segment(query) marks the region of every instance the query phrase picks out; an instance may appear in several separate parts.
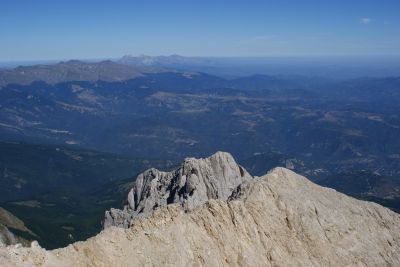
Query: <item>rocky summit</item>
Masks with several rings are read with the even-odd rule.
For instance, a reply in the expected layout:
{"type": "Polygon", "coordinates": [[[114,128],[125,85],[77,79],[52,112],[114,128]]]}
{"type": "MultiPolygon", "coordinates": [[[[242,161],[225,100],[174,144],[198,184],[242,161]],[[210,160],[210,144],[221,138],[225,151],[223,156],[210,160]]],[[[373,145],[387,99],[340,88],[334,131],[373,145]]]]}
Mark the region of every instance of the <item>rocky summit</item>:
{"type": "Polygon", "coordinates": [[[33,242],[30,248],[11,246],[0,248],[0,266],[7,266],[380,266],[400,266],[400,215],[377,204],[354,199],[331,189],[318,186],[304,177],[284,168],[275,168],[262,177],[251,177],[242,167],[238,166],[229,154],[220,152],[206,159],[187,159],[176,171],[166,172],[151,169],[138,176],[135,184],[128,196],[127,204],[122,211],[112,210],[106,213],[105,228],[100,234],[83,242],[77,242],[64,248],[48,251],[40,247],[37,242],[33,242]]]}
{"type": "Polygon", "coordinates": [[[105,216],[104,227],[117,226],[126,228],[138,217],[149,214],[155,209],[159,207],[178,202],[184,211],[189,211],[196,207],[201,205],[210,199],[216,199],[227,200],[238,186],[254,178],[242,167],[238,165],[229,153],[218,152],[206,159],[201,159],[189,158],[185,159],[181,167],[171,172],[163,172],[153,168],[148,170],[137,176],[134,186],[130,191],[128,195],[127,204],[123,210],[113,209],[106,212],[105,216]]]}

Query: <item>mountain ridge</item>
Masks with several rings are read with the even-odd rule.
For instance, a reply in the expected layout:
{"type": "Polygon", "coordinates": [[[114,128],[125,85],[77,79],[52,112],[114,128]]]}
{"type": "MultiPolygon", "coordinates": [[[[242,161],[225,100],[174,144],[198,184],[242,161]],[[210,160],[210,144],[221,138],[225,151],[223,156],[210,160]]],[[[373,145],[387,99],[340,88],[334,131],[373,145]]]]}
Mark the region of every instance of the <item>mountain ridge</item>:
{"type": "Polygon", "coordinates": [[[55,84],[64,82],[79,81],[89,81],[93,82],[100,81],[122,81],[141,77],[147,73],[155,73],[168,71],[165,68],[131,66],[120,64],[109,60],[97,62],[88,62],[77,60],[71,60],[67,61],[63,61],[55,64],[41,64],[29,66],[21,66],[11,69],[0,70],[0,87],[10,84],[28,85],[35,81],[43,81],[49,84],[55,84]]]}
{"type": "Polygon", "coordinates": [[[180,167],[170,172],[163,172],[153,168],[146,171],[138,175],[133,186],[128,195],[127,203],[122,210],[112,209],[105,213],[104,228],[115,226],[129,228],[133,221],[152,212],[156,208],[175,203],[179,203],[185,212],[190,211],[211,199],[216,199],[227,200],[238,187],[248,182],[253,178],[244,168],[237,164],[231,155],[225,152],[218,152],[205,159],[186,158],[180,167]]]}
{"type": "Polygon", "coordinates": [[[171,204],[154,210],[146,216],[135,219],[130,228],[109,227],[96,236],[85,241],[72,244],[65,248],[48,251],[41,248],[35,241],[30,248],[22,248],[11,246],[0,248],[0,262],[9,266],[156,266],[164,265],[185,266],[191,265],[206,266],[398,266],[400,262],[400,216],[380,205],[354,199],[330,189],[321,187],[313,183],[306,178],[279,166],[263,176],[255,178],[228,200],[211,199],[188,212],[184,211],[180,204],[171,204]]]}

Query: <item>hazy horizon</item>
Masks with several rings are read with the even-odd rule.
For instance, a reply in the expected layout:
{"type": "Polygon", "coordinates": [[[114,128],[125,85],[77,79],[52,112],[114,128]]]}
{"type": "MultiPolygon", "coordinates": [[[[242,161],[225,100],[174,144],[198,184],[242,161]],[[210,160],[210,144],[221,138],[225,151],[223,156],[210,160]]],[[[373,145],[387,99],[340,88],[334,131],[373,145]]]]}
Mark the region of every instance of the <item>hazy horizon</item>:
{"type": "Polygon", "coordinates": [[[324,2],[312,0],[304,1],[251,1],[243,2],[221,1],[184,2],[180,1],[152,2],[120,1],[116,2],[102,1],[54,1],[44,0],[36,1],[4,0],[0,12],[0,34],[2,38],[0,45],[0,62],[21,61],[50,61],[76,58],[80,59],[115,58],[128,54],[170,55],[179,54],[186,56],[217,57],[274,57],[368,55],[400,55],[399,15],[400,2],[388,0],[381,1],[367,0],[324,2]]]}
{"type": "Polygon", "coordinates": [[[345,55],[347,54],[339,55],[288,55],[282,56],[278,55],[264,56],[228,56],[220,55],[208,56],[186,55],[178,53],[176,54],[147,54],[139,53],[135,54],[131,53],[127,53],[116,57],[81,58],[79,57],[62,58],[42,59],[27,59],[5,60],[0,60],[0,66],[5,65],[10,65],[10,66],[23,63],[24,65],[45,64],[51,64],[75,60],[86,62],[97,62],[110,60],[115,61],[127,56],[128,57],[171,57],[175,56],[187,58],[212,59],[219,59],[228,60],[232,59],[245,60],[247,59],[252,60],[320,60],[330,59],[328,60],[352,61],[356,59],[371,60],[381,60],[394,61],[400,58],[400,54],[372,55],[345,55]]]}

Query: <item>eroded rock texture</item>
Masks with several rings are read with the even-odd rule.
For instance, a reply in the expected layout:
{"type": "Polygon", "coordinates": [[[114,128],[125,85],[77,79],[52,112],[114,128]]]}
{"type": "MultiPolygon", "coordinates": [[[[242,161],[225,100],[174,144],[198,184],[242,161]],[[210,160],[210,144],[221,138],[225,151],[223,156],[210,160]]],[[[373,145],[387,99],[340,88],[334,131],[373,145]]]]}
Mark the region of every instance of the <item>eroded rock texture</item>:
{"type": "Polygon", "coordinates": [[[203,204],[210,199],[217,199],[226,200],[239,185],[252,179],[245,169],[237,164],[233,158],[229,153],[217,152],[217,153],[205,159],[186,158],[181,167],[171,172],[163,172],[153,168],[137,176],[134,186],[130,191],[128,195],[127,204],[123,210],[113,209],[106,212],[105,216],[104,227],[116,226],[128,228],[133,220],[141,216],[146,215],[159,207],[174,203],[179,203],[185,211],[189,211],[198,206],[203,204]]]}
{"type": "MultiPolygon", "coordinates": [[[[46,251],[35,243],[29,248],[19,248],[12,246],[0,249],[0,265],[9,266],[203,266],[384,266],[400,266],[400,215],[371,202],[360,201],[330,189],[321,187],[292,171],[282,168],[275,168],[264,176],[248,180],[246,172],[235,169],[235,165],[206,167],[207,172],[203,172],[202,162],[193,161],[186,168],[184,163],[182,168],[173,173],[163,173],[151,170],[158,179],[151,178],[153,174],[143,175],[130,194],[129,208],[133,211],[140,209],[146,210],[146,216],[140,216],[129,222],[129,228],[109,227],[96,236],[84,242],[78,242],[61,249],[46,251]],[[206,195],[209,200],[201,204],[190,198],[195,196],[196,191],[186,190],[187,197],[182,197],[179,192],[157,190],[161,177],[169,177],[166,181],[177,188],[185,188],[192,169],[201,170],[194,181],[204,181],[191,188],[199,188],[198,196],[206,195]],[[204,182],[208,170],[212,173],[238,174],[235,181],[243,179],[246,181],[237,187],[235,183],[229,183],[232,193],[218,191],[222,199],[213,199],[216,190],[226,182],[204,182]],[[169,196],[173,196],[176,203],[164,206],[169,196]],[[153,210],[152,206],[157,198],[160,207],[153,210]],[[164,196],[163,192],[168,192],[168,197],[159,199],[154,196],[164,196]],[[184,175],[186,175],[186,183],[181,182],[184,175]],[[147,183],[145,177],[154,182],[147,183]]],[[[214,159],[209,158],[202,161],[223,164],[227,163],[217,155],[214,159]]]]}

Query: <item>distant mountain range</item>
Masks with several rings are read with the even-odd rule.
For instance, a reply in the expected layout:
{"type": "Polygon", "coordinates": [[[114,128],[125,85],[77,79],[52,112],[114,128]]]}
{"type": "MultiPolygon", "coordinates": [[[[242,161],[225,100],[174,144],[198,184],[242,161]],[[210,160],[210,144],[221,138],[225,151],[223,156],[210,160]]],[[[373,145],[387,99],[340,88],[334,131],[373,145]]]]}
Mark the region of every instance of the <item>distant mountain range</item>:
{"type": "Polygon", "coordinates": [[[178,55],[162,56],[153,56],[143,55],[137,56],[125,55],[120,60],[115,61],[122,64],[140,66],[192,66],[196,65],[200,66],[217,64],[218,61],[214,58],[200,57],[186,57],[178,55]]]}
{"type": "Polygon", "coordinates": [[[340,81],[324,78],[290,75],[254,75],[232,79],[227,79],[206,73],[182,69],[178,70],[160,66],[130,66],[112,62],[90,63],[71,61],[63,63],[22,67],[0,71],[3,78],[0,93],[0,140],[7,141],[0,144],[1,151],[0,170],[2,174],[0,194],[2,205],[24,221],[42,240],[47,247],[57,247],[71,242],[68,234],[79,240],[99,230],[98,221],[105,209],[110,207],[112,198],[116,208],[122,200],[120,187],[123,179],[158,159],[160,163],[177,162],[188,156],[203,157],[219,150],[231,152],[252,175],[260,175],[277,166],[283,166],[304,175],[321,184],[360,198],[375,201],[398,211],[400,207],[400,143],[398,137],[400,133],[400,81],[399,77],[363,78],[340,81]],[[57,240],[45,235],[47,227],[53,229],[57,236],[57,240]],[[65,210],[75,215],[69,218],[62,215],[65,210]],[[100,188],[95,193],[87,191],[94,186],[100,188]],[[93,210],[91,214],[81,213],[86,208],[93,210]],[[53,218],[44,221],[40,217],[53,218]],[[37,208],[38,202],[44,204],[37,208]],[[23,202],[22,206],[14,202],[23,202]],[[71,198],[78,200],[72,203],[71,198]]]}
{"type": "Polygon", "coordinates": [[[136,67],[120,64],[110,61],[106,61],[91,63],[75,60],[68,61],[50,65],[44,65],[22,66],[12,69],[8,69],[0,70],[0,87],[10,84],[28,85],[35,81],[43,81],[49,84],[55,84],[63,82],[74,81],[122,81],[142,76],[146,73],[153,73],[166,71],[160,68],[146,67],[136,67]]]}
{"type": "Polygon", "coordinates": [[[277,56],[273,57],[186,57],[178,55],[162,56],[149,56],[145,55],[135,56],[127,55],[114,61],[124,64],[134,66],[149,66],[164,67],[201,72],[204,72],[226,78],[235,78],[257,74],[270,75],[299,75],[311,77],[323,77],[337,80],[350,79],[364,77],[377,77],[400,76],[400,56],[352,56],[334,56],[326,57],[322,56],[300,57],[281,57],[277,56]]]}
{"type": "MultiPolygon", "coordinates": [[[[396,176],[399,170],[398,151],[400,144],[397,139],[400,130],[399,105],[398,107],[400,78],[369,78],[338,82],[320,78],[309,78],[302,76],[278,76],[256,75],[230,80],[203,73],[154,68],[144,70],[111,62],[87,63],[73,61],[54,65],[28,67],[32,83],[28,84],[27,80],[5,80],[0,95],[0,137],[6,140],[19,140],[61,144],[72,144],[98,150],[144,157],[152,156],[179,159],[186,155],[202,155],[211,153],[217,149],[230,151],[241,160],[266,151],[276,151],[304,161],[342,162],[334,167],[338,171],[346,165],[396,176]],[[76,77],[69,73],[79,73],[83,69],[90,74],[76,77]],[[41,69],[46,69],[46,76],[41,74],[41,69]]],[[[4,73],[20,73],[20,67],[4,73]]]]}
{"type": "Polygon", "coordinates": [[[298,76],[327,78],[335,80],[339,80],[369,77],[377,77],[400,76],[400,61],[393,57],[299,57],[295,58],[285,57],[187,57],[178,55],[162,56],[151,56],[145,55],[135,56],[127,55],[118,59],[99,61],[85,61],[73,60],[51,64],[43,63],[17,67],[0,69],[0,87],[11,83],[28,84],[36,80],[41,80],[53,84],[68,81],[120,81],[135,78],[148,73],[155,73],[176,71],[187,72],[201,72],[231,79],[259,74],[270,76],[298,76]]]}

